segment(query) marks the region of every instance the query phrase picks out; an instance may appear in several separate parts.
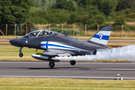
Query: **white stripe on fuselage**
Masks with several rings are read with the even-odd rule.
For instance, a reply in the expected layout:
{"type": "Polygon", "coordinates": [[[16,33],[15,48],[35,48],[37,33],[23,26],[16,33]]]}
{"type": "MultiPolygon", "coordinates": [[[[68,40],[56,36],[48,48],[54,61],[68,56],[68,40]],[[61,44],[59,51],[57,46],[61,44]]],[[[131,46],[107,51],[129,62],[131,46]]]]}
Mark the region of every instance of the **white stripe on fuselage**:
{"type": "Polygon", "coordinates": [[[41,42],[41,45],[40,45],[42,49],[59,49],[70,50],[83,51],[88,51],[83,49],[77,48],[73,46],[66,45],[61,43],[49,41],[45,41],[41,42]]]}

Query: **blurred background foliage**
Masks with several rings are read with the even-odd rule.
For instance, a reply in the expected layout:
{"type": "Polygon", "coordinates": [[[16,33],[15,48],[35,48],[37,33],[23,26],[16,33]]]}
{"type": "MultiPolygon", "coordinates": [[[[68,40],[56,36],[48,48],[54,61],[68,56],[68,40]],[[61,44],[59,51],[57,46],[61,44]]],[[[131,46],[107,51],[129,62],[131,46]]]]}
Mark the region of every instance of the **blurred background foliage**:
{"type": "Polygon", "coordinates": [[[116,22],[115,25],[118,24],[118,25],[123,24],[125,24],[125,22],[135,21],[135,4],[134,0],[31,0],[34,2],[34,6],[32,6],[31,11],[30,10],[31,14],[29,20],[30,20],[34,23],[39,24],[37,23],[44,24],[48,24],[52,23],[61,24],[63,23],[74,24],[78,23],[83,24],[91,24],[89,25],[96,24],[103,24],[109,22],[116,22]],[[122,18],[122,20],[120,24],[119,22],[119,18],[122,18]],[[117,18],[118,20],[116,20],[117,18]]]}
{"type": "Polygon", "coordinates": [[[15,24],[19,24],[23,23],[24,24],[28,24],[28,28],[32,27],[35,24],[70,24],[83,25],[87,24],[87,26],[91,26],[91,28],[93,28],[97,27],[97,25],[103,26],[108,25],[112,25],[113,27],[113,31],[114,29],[118,30],[117,26],[118,27],[121,28],[121,24],[127,26],[123,29],[130,30],[132,27],[134,30],[134,26],[133,26],[126,25],[126,22],[134,22],[135,20],[135,1],[133,0],[0,0],[0,20],[1,28],[5,27],[5,24],[10,24],[8,25],[15,24]]]}

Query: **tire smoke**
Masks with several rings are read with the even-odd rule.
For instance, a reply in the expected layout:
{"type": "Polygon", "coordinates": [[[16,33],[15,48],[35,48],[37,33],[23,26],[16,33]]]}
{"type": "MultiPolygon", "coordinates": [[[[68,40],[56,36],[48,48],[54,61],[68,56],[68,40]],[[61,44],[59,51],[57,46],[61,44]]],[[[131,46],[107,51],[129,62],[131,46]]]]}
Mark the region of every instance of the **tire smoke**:
{"type": "Polygon", "coordinates": [[[130,60],[135,60],[135,45],[128,45],[130,46],[125,46],[117,48],[110,49],[99,51],[98,51],[96,55],[91,55],[77,56],[63,57],[56,57],[53,59],[58,60],[110,60],[114,59],[123,60],[127,60],[132,61],[130,60]]]}

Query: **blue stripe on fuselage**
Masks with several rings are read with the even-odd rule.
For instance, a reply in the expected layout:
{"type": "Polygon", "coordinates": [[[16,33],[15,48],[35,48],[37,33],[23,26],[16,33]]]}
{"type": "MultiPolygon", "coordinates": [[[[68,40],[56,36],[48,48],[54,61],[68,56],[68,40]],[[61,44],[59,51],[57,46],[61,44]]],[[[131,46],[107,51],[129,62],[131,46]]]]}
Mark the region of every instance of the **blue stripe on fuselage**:
{"type": "Polygon", "coordinates": [[[48,40],[45,45],[46,45],[46,49],[48,49],[48,40]]]}
{"type": "Polygon", "coordinates": [[[95,38],[97,38],[101,40],[109,40],[109,36],[105,35],[104,34],[101,39],[101,36],[96,34],[97,35],[92,36],[95,38]]]}
{"type": "Polygon", "coordinates": [[[48,46],[52,46],[64,48],[76,50],[81,50],[83,49],[79,49],[70,47],[59,45],[51,44],[45,43],[47,44],[41,44],[41,46],[46,46],[46,49],[48,49],[48,46]]]}

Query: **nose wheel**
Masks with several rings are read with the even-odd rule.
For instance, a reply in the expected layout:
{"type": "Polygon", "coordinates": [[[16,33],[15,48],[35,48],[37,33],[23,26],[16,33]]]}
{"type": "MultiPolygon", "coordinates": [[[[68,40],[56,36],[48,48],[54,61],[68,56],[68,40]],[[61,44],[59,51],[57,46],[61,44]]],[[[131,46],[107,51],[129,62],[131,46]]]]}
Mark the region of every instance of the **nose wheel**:
{"type": "Polygon", "coordinates": [[[21,47],[19,51],[20,52],[19,55],[21,57],[23,57],[23,53],[21,52],[23,47],[21,47]]]}
{"type": "Polygon", "coordinates": [[[23,57],[23,53],[19,53],[19,56],[22,57],[23,57]]]}
{"type": "Polygon", "coordinates": [[[51,67],[52,69],[55,65],[55,63],[53,62],[49,62],[50,69],[51,67]]]}

